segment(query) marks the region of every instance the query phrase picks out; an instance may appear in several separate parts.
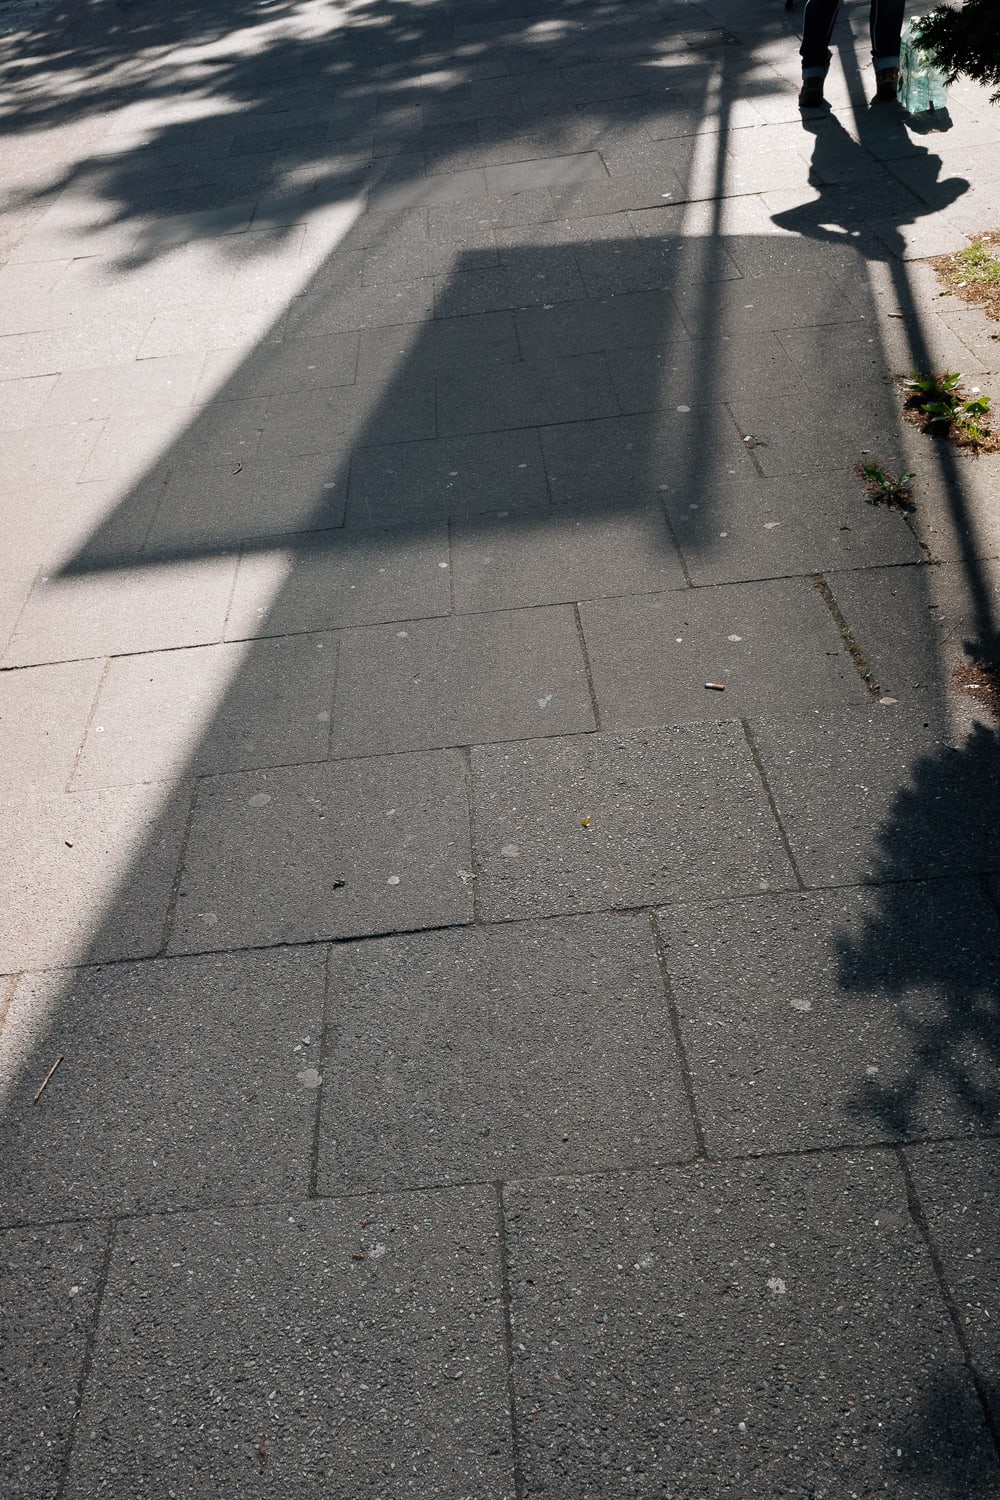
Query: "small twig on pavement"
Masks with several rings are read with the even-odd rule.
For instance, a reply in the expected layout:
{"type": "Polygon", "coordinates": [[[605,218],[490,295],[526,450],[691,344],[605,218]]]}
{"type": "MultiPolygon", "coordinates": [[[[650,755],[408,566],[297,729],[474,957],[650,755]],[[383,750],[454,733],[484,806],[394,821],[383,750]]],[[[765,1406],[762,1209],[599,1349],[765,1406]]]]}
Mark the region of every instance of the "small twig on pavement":
{"type": "Polygon", "coordinates": [[[37,1104],[43,1092],[63,1060],[64,1054],[59,1054],[43,1081],[35,1093],[32,1101],[37,1104]]]}

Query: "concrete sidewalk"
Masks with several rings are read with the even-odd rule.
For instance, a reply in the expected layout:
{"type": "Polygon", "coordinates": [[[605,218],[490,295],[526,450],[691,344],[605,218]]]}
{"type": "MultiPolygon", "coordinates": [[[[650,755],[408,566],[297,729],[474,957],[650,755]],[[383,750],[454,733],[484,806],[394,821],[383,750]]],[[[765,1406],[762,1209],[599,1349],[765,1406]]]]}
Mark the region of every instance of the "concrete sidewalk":
{"type": "Polygon", "coordinates": [[[795,23],[776,0],[190,2],[168,7],[73,0],[2,12],[0,727],[0,1195],[3,1494],[14,1500],[180,1497],[735,1500],[983,1500],[1000,1495],[1000,745],[986,690],[1000,616],[1000,458],[965,456],[903,423],[897,374],[948,368],[1000,401],[998,326],[941,288],[927,259],[1000,225],[1000,109],[963,83],[934,120],[870,104],[866,6],[846,9],[825,110],[799,115],[795,23]],[[868,503],[853,468],[867,458],[916,475],[914,516],[868,503]]]}

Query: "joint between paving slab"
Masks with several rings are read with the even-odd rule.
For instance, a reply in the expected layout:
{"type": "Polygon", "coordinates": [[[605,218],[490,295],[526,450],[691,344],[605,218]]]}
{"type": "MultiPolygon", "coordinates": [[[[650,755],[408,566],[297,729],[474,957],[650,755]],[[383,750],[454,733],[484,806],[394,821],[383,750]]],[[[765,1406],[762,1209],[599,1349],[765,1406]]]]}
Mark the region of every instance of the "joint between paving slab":
{"type": "Polygon", "coordinates": [[[678,1061],[684,1091],[696,1144],[698,1159],[706,1159],[708,1155],[706,1142],[697,1104],[692,1071],[683,1038],[679,1013],[667,964],[662,935],[658,928],[655,911],[650,911],[649,916],[650,929],[666,1007],[678,1061]]]}
{"type": "Polygon", "coordinates": [[[679,543],[676,532],[669,514],[666,505],[661,503],[660,508],[666,532],[674,548],[686,586],[691,589],[695,586],[688,567],[687,560],[679,543]]]}
{"type": "MultiPolygon", "coordinates": [[[[14,616],[9,633],[5,640],[0,641],[0,657],[4,654],[16,636],[23,615],[27,607],[28,603],[36,588],[43,571],[43,565],[39,565],[32,576],[31,581],[14,616]]],[[[13,670],[9,666],[2,670],[13,670]]]]}
{"type": "Polygon", "coordinates": [[[843,614],[824,575],[820,572],[809,575],[813,585],[826,605],[832,617],[853,664],[872,697],[877,698],[882,691],[843,614]]]}
{"type": "Polygon", "coordinates": [[[63,1500],[69,1477],[69,1471],[84,1400],[94,1356],[100,1317],[110,1271],[110,1264],[115,1244],[117,1225],[112,1219],[108,1224],[108,1236],[99,1272],[93,1311],[82,1360],[74,1410],[70,1423],[60,1474],[57,1483],[54,1500],[63,1500]]]}
{"type": "Polygon", "coordinates": [[[738,420],[732,404],[727,402],[722,404],[728,413],[748,455],[758,477],[763,480],[767,478],[766,472],[756,456],[756,447],[761,446],[768,446],[765,442],[752,436],[748,438],[738,420]]]}
{"type": "Polygon", "coordinates": [[[337,722],[337,699],[340,682],[340,657],[341,637],[338,633],[334,641],[334,656],[333,676],[328,703],[329,720],[328,731],[326,739],[326,762],[334,760],[333,751],[334,739],[337,722]]]}
{"type": "Polygon", "coordinates": [[[474,780],[471,762],[471,747],[463,747],[461,755],[468,813],[470,844],[470,873],[472,888],[472,925],[482,925],[483,919],[478,891],[480,871],[478,867],[476,810],[474,790],[474,780]]]}
{"type": "Polygon", "coordinates": [[[980,1404],[984,1426],[990,1435],[999,1461],[1000,1459],[1000,1427],[992,1409],[988,1388],[977,1367],[963,1325],[956,1300],[948,1283],[943,1262],[927,1220],[903,1145],[898,1145],[894,1151],[904,1182],[910,1216],[926,1248],[969,1376],[980,1404]]]}
{"type": "MultiPolygon", "coordinates": [[[[968,1146],[971,1142],[1000,1141],[1000,1132],[987,1132],[971,1137],[966,1133],[912,1137],[902,1141],[884,1140],[831,1142],[791,1148],[716,1154],[692,1152],[674,1158],[600,1164],[561,1171],[530,1171],[516,1174],[509,1181],[518,1183],[579,1182],[610,1178],[626,1178],[699,1166],[717,1168],[825,1157],[889,1156],[914,1147],[935,1146],[968,1146]]],[[[117,1226],[195,1214],[293,1209],[309,1202],[320,1204],[363,1202],[375,1195],[405,1198],[497,1186],[495,1179],[449,1177],[443,1181],[397,1185],[375,1182],[340,1191],[258,1197],[230,1198],[153,1206],[118,1212],[113,1222],[117,1226]]],[[[84,1226],[109,1223],[107,1210],[91,1213],[66,1214],[9,1221],[0,1226],[0,1234],[43,1227],[84,1226]]]]}
{"type": "Polygon", "coordinates": [[[600,732],[602,728],[601,716],[594,684],[591,664],[583,627],[579,604],[574,601],[573,608],[575,626],[583,660],[586,678],[594,719],[596,731],[600,732]]]}
{"type": "Polygon", "coordinates": [[[80,742],[74,754],[73,761],[66,783],[63,789],[65,794],[70,794],[82,754],[96,716],[99,699],[111,667],[111,658],[107,657],[101,672],[82,731],[80,742]]]}
{"type": "Polygon", "coordinates": [[[514,1347],[512,1321],[512,1296],[510,1283],[506,1224],[503,1199],[503,1182],[496,1180],[493,1184],[496,1196],[497,1220],[500,1260],[501,1298],[503,1333],[506,1367],[506,1380],[512,1448],[512,1470],[515,1500],[521,1500],[526,1492],[520,1450],[520,1439],[517,1419],[516,1392],[514,1373],[514,1347]]]}
{"type": "Polygon", "coordinates": [[[795,879],[798,890],[803,893],[807,888],[796,860],[762,761],[759,749],[753,736],[749,723],[746,719],[740,719],[740,723],[756,770],[767,799],[782,845],[795,879]]]}
{"type": "MultiPolygon", "coordinates": [[[[163,477],[158,496],[155,503],[152,507],[148,521],[140,539],[138,551],[141,555],[144,551],[157,523],[167,490],[174,473],[173,469],[168,465],[162,469],[163,477]]],[[[232,598],[232,590],[226,612],[227,620],[232,598]]],[[[235,587],[235,573],[233,583],[235,587]]]]}
{"type": "Polygon", "coordinates": [[[314,1200],[319,1196],[318,1187],[323,1096],[325,1088],[326,1064],[329,1053],[331,969],[332,946],[328,948],[324,972],[324,985],[318,1066],[319,1076],[319,1086],[316,1091],[316,1095],[307,1190],[307,1199],[314,1200]]]}
{"type": "MultiPolygon", "coordinates": [[[[648,916],[652,913],[687,908],[717,908],[749,902],[776,900],[791,894],[817,897],[837,892],[958,883],[989,879],[992,872],[946,872],[941,874],[925,874],[878,881],[859,880],[809,885],[803,883],[742,891],[732,895],[713,895],[695,901],[664,900],[644,904],[562,909],[535,915],[497,916],[486,921],[480,916],[461,921],[336,935],[325,933],[317,937],[286,939],[227,947],[164,951],[162,946],[153,952],[60,964],[43,965],[15,972],[14,978],[77,973],[93,969],[102,971],[126,965],[236,955],[331,946],[342,946],[441,933],[452,933],[476,925],[506,927],[526,923],[558,922],[570,917],[598,915],[648,916]]],[[[952,1137],[920,1137],[919,1141],[948,1140],[952,1137]]]]}
{"type": "Polygon", "coordinates": [[[190,797],[178,853],[176,866],[164,919],[160,944],[154,957],[161,958],[167,956],[167,947],[173,926],[185,864],[198,794],[202,778],[197,778],[192,781],[190,789],[190,797]]]}
{"type": "Polygon", "coordinates": [[[456,612],[455,590],[454,543],[453,538],[454,518],[448,517],[446,521],[446,541],[448,572],[449,616],[454,616],[456,612]]]}
{"type": "Polygon", "coordinates": [[[21,973],[16,972],[4,975],[0,981],[0,1038],[14,1000],[21,979],[25,976],[21,973]]]}
{"type": "MultiPolygon", "coordinates": [[[[232,608],[245,552],[245,546],[242,542],[236,550],[235,565],[232,571],[224,614],[220,629],[220,633],[215,644],[222,644],[227,643],[227,636],[232,608]]],[[[145,542],[141,545],[144,549],[145,542]]]]}

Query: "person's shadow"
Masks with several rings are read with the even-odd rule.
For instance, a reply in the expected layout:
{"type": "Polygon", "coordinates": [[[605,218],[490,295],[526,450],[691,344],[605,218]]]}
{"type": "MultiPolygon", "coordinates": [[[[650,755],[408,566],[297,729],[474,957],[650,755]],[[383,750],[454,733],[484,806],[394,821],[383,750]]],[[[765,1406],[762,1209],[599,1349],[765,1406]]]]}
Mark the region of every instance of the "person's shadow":
{"type": "Polygon", "coordinates": [[[773,223],[800,236],[832,243],[851,244],[872,259],[903,258],[907,244],[902,229],[924,217],[945,210],[971,187],[966,179],[954,176],[940,181],[941,159],[910,139],[897,116],[883,126],[859,116],[861,139],[855,141],[835,114],[804,118],[802,127],[815,137],[808,181],[818,192],[817,198],[772,216],[773,223]],[[892,140],[891,170],[899,189],[886,184],[882,150],[892,140]]]}

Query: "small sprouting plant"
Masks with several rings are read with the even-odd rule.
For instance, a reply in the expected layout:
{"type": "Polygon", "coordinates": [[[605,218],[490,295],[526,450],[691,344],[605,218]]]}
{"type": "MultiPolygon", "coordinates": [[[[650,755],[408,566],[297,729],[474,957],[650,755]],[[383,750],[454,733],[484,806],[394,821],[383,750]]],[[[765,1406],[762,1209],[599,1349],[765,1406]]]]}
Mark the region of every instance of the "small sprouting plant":
{"type": "Polygon", "coordinates": [[[924,416],[929,427],[936,427],[943,432],[953,432],[964,442],[975,445],[985,442],[989,436],[988,428],[982,420],[989,412],[991,403],[988,397],[974,395],[973,399],[967,399],[961,384],[962,374],[946,372],[942,373],[917,373],[904,384],[910,395],[907,404],[924,416]]]}
{"type": "Polygon", "coordinates": [[[872,504],[885,504],[897,509],[909,511],[915,509],[912,497],[912,482],[916,475],[912,472],[903,473],[897,478],[877,460],[873,459],[856,465],[854,473],[864,481],[867,497],[872,504]]]}

